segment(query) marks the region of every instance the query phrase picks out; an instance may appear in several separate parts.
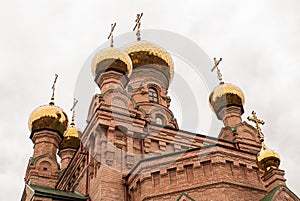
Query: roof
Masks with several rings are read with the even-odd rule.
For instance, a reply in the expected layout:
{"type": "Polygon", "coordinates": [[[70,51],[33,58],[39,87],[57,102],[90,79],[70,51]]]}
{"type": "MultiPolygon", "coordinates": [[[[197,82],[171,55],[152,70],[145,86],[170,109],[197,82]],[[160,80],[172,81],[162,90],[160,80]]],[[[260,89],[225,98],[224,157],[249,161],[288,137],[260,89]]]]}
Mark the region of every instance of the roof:
{"type": "Polygon", "coordinates": [[[187,194],[184,192],[179,196],[180,197],[176,200],[179,201],[182,199],[180,198],[186,198],[190,200],[191,201],[197,201],[195,200],[187,194]]]}
{"type": "MultiPolygon", "coordinates": [[[[168,157],[170,156],[182,154],[195,151],[197,150],[201,150],[206,149],[217,146],[221,147],[226,148],[232,149],[232,147],[231,147],[216,143],[217,144],[210,144],[197,147],[187,149],[179,151],[169,153],[155,156],[153,156],[141,159],[138,161],[126,176],[127,179],[138,167],[141,163],[148,161],[156,160],[162,158],[168,157]]],[[[237,151],[250,154],[254,154],[253,153],[243,150],[235,150],[237,151]]],[[[232,144],[232,142],[222,140],[225,142],[232,144]]],[[[254,155],[256,155],[255,153],[254,155]]]]}
{"type": "Polygon", "coordinates": [[[44,197],[53,198],[66,201],[85,201],[89,198],[88,197],[76,192],[73,192],[63,191],[52,188],[36,185],[30,184],[26,184],[34,193],[35,196],[39,196],[44,197]]]}
{"type": "Polygon", "coordinates": [[[272,201],[277,191],[278,191],[282,188],[284,188],[288,190],[290,192],[296,197],[298,197],[286,186],[281,184],[279,185],[274,188],[262,199],[259,201],[272,201]]]}

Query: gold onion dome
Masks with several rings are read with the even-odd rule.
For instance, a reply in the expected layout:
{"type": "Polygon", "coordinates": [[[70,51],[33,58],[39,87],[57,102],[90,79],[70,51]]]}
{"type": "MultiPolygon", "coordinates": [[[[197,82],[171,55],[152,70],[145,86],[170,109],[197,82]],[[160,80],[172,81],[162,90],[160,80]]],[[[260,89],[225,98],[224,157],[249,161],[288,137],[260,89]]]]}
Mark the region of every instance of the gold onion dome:
{"type": "Polygon", "coordinates": [[[62,136],[68,125],[68,120],[67,116],[63,110],[57,106],[55,106],[52,102],[48,105],[44,105],[37,108],[32,112],[29,118],[28,125],[31,132],[32,132],[44,129],[48,129],[58,131],[62,136]]]}
{"type": "Polygon", "coordinates": [[[173,79],[174,75],[174,66],[172,58],[169,53],[158,45],[147,41],[142,40],[140,41],[136,41],[127,45],[123,47],[124,51],[129,55],[131,59],[133,64],[133,68],[139,67],[142,66],[153,65],[157,67],[164,72],[170,81],[173,79]]]}
{"type": "Polygon", "coordinates": [[[130,76],[130,75],[132,71],[132,62],[128,54],[121,49],[112,47],[111,47],[104,49],[97,53],[95,55],[92,60],[92,72],[95,77],[100,73],[102,73],[110,70],[114,70],[128,76],[130,76]]]}
{"type": "Polygon", "coordinates": [[[276,169],[279,167],[280,163],[280,158],[278,154],[275,151],[271,150],[263,143],[261,150],[258,154],[257,157],[257,163],[260,169],[267,171],[271,169],[276,169]]]}
{"type": "Polygon", "coordinates": [[[63,140],[60,145],[60,149],[72,148],[77,149],[79,148],[80,144],[80,138],[82,134],[81,130],[80,129],[75,127],[74,124],[70,124],[72,125],[65,131],[63,140]]]}
{"type": "Polygon", "coordinates": [[[220,118],[218,114],[224,107],[233,106],[237,106],[241,108],[243,114],[243,106],[245,102],[245,98],[243,93],[241,89],[237,86],[233,84],[229,83],[224,83],[222,82],[213,90],[209,97],[209,100],[210,106],[220,120],[220,118]]]}

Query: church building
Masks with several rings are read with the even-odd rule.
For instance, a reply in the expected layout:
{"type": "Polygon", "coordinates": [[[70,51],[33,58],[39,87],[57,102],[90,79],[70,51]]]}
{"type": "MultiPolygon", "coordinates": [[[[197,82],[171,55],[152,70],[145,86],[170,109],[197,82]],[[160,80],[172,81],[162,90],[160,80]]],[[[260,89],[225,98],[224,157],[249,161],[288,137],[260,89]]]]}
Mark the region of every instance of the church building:
{"type": "Polygon", "coordinates": [[[112,32],[110,33],[111,46],[96,53],[91,64],[94,79],[101,92],[94,95],[90,104],[87,119],[87,125],[83,132],[76,126],[74,111],[76,101],[74,102],[72,119],[70,124],[66,114],[54,101],[55,78],[52,97],[50,103],[36,108],[29,117],[30,138],[33,143],[33,155],[29,158],[25,178],[25,186],[21,200],[26,201],[191,201],[294,201],[300,200],[286,185],[283,170],[279,169],[280,161],[279,154],[266,146],[260,125],[265,123],[257,117],[254,111],[248,121],[243,119],[245,97],[241,89],[234,84],[224,83],[218,66],[221,60],[215,59],[215,66],[220,82],[207,98],[212,110],[223,125],[217,138],[181,130],[173,113],[170,109],[171,100],[168,94],[168,88],[174,75],[174,65],[171,55],[162,47],[150,41],[142,40],[140,36],[140,19],[142,15],[138,15],[136,22],[137,40],[119,48],[113,46],[112,32]]]}

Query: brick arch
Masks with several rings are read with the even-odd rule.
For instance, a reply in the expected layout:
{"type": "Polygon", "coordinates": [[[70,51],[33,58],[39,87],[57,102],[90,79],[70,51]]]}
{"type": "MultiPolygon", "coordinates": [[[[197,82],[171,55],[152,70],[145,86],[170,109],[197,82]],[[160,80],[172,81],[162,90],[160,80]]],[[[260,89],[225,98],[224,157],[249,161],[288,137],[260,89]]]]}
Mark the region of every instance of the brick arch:
{"type": "Polygon", "coordinates": [[[161,88],[162,87],[157,84],[153,83],[148,83],[147,86],[148,89],[151,88],[157,89],[155,90],[159,93],[157,94],[160,94],[162,90],[161,88]]]}
{"type": "Polygon", "coordinates": [[[37,168],[41,171],[46,171],[51,170],[51,166],[52,167],[51,163],[45,160],[44,160],[40,162],[38,167],[40,168],[37,168]]]}
{"type": "Polygon", "coordinates": [[[39,170],[39,172],[43,174],[47,174],[49,175],[53,173],[58,170],[59,165],[58,165],[57,161],[56,161],[47,155],[43,155],[45,156],[36,159],[35,164],[35,168],[39,170]]]}
{"type": "Polygon", "coordinates": [[[105,101],[108,105],[112,105],[120,107],[120,105],[117,105],[121,103],[122,104],[124,109],[130,110],[134,110],[135,109],[137,104],[136,103],[134,99],[126,92],[124,90],[118,89],[110,89],[112,90],[108,90],[102,95],[105,100],[105,101]],[[115,103],[113,102],[116,101],[115,103]]]}

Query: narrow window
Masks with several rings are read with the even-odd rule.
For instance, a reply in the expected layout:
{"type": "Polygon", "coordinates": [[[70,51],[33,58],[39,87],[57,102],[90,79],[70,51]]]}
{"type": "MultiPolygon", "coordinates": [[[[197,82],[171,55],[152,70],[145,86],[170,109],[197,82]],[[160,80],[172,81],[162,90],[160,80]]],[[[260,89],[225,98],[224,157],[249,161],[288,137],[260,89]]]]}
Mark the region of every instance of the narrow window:
{"type": "Polygon", "coordinates": [[[191,181],[194,180],[193,165],[188,165],[184,166],[184,167],[186,179],[187,181],[191,181]]]}
{"type": "Polygon", "coordinates": [[[206,176],[204,177],[208,176],[212,176],[211,163],[210,159],[209,161],[200,162],[201,167],[202,165],[203,171],[203,176],[206,176]]]}
{"type": "Polygon", "coordinates": [[[171,184],[175,184],[177,181],[176,168],[174,168],[166,170],[168,171],[169,179],[169,183],[171,184]]]}
{"type": "Polygon", "coordinates": [[[150,87],[149,90],[149,101],[156,103],[158,103],[158,94],[156,89],[152,87],[150,87]]]}
{"type": "Polygon", "coordinates": [[[159,172],[155,172],[151,174],[152,176],[152,181],[153,187],[161,186],[160,185],[160,172],[158,171],[159,172]]]}
{"type": "Polygon", "coordinates": [[[156,124],[161,125],[163,125],[163,119],[161,117],[157,116],[156,119],[156,124]]]}

